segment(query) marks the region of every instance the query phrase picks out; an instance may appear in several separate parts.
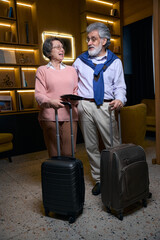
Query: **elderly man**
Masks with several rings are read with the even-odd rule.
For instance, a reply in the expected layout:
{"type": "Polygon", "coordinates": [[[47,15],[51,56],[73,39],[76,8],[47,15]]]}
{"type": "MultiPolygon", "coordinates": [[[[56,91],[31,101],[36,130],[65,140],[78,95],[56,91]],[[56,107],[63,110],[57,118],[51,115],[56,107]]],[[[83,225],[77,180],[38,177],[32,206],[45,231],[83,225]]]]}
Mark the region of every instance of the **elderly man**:
{"type": "Polygon", "coordinates": [[[100,155],[98,133],[98,131],[106,148],[110,145],[110,113],[112,117],[113,135],[113,144],[115,145],[119,144],[117,124],[115,118],[114,110],[119,110],[126,103],[126,85],[124,79],[123,69],[121,60],[113,53],[108,48],[111,36],[108,28],[105,24],[97,22],[89,25],[87,28],[87,34],[88,51],[80,55],[73,64],[78,74],[79,79],[78,86],[78,95],[81,96],[85,100],[80,101],[78,105],[78,110],[81,130],[84,138],[86,150],[89,158],[92,176],[96,183],[92,190],[92,194],[96,195],[100,194],[100,155]]]}

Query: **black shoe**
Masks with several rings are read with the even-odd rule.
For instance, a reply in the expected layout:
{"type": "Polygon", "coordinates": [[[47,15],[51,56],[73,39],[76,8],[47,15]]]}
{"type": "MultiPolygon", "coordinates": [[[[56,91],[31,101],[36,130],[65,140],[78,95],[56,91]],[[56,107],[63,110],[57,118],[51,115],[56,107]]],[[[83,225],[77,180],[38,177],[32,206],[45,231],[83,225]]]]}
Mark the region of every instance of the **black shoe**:
{"type": "Polygon", "coordinates": [[[93,186],[92,193],[94,195],[99,195],[101,193],[100,188],[100,183],[98,181],[94,187],[93,186]]]}

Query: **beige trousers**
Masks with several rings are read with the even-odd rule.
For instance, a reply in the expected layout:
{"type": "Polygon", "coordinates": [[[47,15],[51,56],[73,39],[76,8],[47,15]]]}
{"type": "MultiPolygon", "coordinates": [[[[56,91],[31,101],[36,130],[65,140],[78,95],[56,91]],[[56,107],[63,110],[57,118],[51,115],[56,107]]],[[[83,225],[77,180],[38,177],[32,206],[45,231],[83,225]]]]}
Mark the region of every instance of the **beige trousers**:
{"type": "MultiPolygon", "coordinates": [[[[93,102],[82,100],[83,101],[79,101],[78,107],[78,111],[80,123],[80,127],[82,132],[85,143],[85,147],[88,155],[91,168],[91,172],[92,176],[95,181],[96,182],[100,182],[100,156],[101,158],[99,147],[99,142],[98,131],[106,148],[110,146],[110,121],[108,108],[109,104],[108,102],[104,102],[102,106],[99,107],[93,102]]],[[[112,119],[113,138],[113,142],[114,146],[119,144],[119,139],[117,123],[114,112],[111,113],[112,119]]]]}
{"type": "MultiPolygon", "coordinates": [[[[48,152],[49,157],[56,156],[57,156],[57,148],[56,129],[56,122],[50,121],[40,121],[40,125],[43,131],[44,138],[45,142],[48,152]]],[[[71,151],[71,139],[70,122],[66,121],[62,122],[59,122],[59,127],[60,143],[61,155],[66,156],[71,156],[72,152],[71,151]]],[[[76,147],[77,131],[77,122],[75,121],[73,121],[73,126],[74,144],[74,151],[76,151],[76,147]]]]}

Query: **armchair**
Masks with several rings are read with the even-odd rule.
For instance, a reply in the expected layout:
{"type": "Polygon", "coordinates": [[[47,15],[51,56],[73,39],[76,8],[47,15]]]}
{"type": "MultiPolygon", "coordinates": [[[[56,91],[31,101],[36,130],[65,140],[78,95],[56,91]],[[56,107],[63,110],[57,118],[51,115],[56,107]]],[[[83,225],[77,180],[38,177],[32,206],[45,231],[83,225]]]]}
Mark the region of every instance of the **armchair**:
{"type": "Polygon", "coordinates": [[[149,131],[155,132],[156,130],[156,126],[155,111],[155,99],[144,99],[143,98],[142,103],[146,104],[147,108],[146,124],[146,130],[149,131]]]}
{"type": "Polygon", "coordinates": [[[0,158],[5,157],[7,157],[9,160],[9,162],[12,162],[11,157],[11,155],[13,147],[12,138],[13,140],[13,134],[11,133],[0,133],[0,158]]]}
{"type": "Polygon", "coordinates": [[[121,127],[122,143],[132,143],[143,146],[146,132],[146,118],[147,108],[145,104],[143,103],[142,103],[135,105],[131,106],[127,106],[122,108],[120,113],[121,119],[121,127]]]}

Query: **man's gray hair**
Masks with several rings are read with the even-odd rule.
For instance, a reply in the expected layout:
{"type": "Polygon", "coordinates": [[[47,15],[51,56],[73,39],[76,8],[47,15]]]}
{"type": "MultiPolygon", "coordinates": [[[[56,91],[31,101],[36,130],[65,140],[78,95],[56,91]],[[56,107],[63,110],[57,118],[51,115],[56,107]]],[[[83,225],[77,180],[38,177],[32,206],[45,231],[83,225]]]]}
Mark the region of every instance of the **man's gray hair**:
{"type": "Polygon", "coordinates": [[[87,30],[87,34],[95,30],[97,30],[99,33],[100,38],[107,38],[107,42],[105,46],[105,49],[107,49],[111,43],[110,40],[111,36],[109,28],[104,24],[99,22],[96,22],[91,24],[87,27],[86,32],[87,30]]]}

